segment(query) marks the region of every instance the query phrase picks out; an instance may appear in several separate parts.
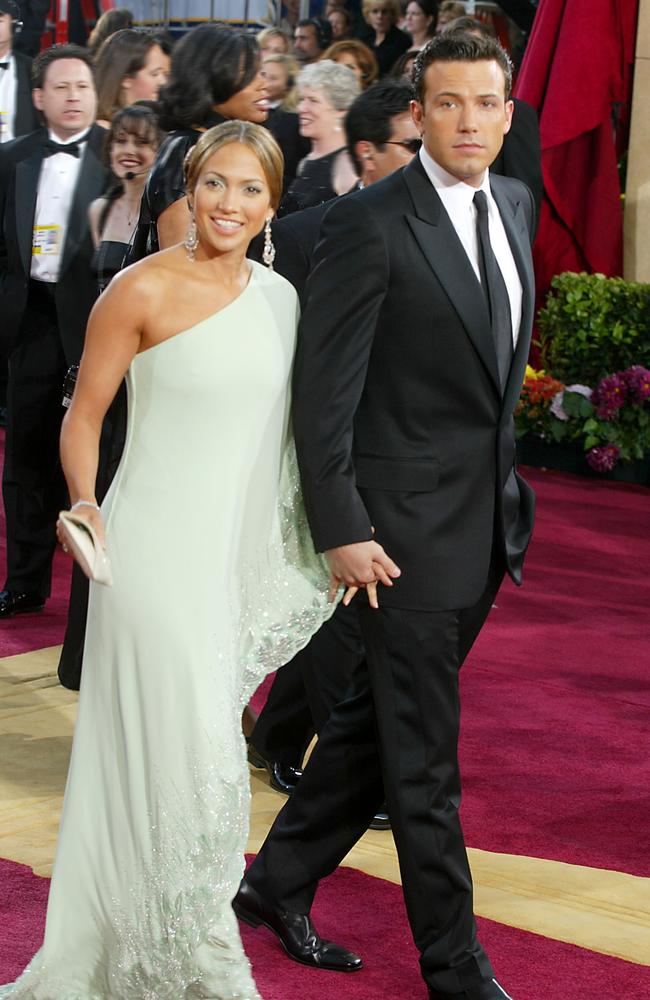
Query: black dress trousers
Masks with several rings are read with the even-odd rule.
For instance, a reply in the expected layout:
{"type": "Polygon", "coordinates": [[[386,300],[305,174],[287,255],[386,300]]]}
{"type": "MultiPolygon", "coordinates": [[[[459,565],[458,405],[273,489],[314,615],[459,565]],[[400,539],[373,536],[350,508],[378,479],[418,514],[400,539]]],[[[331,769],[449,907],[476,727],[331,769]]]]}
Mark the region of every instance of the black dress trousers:
{"type": "Polygon", "coordinates": [[[61,401],[63,382],[67,367],[59,333],[54,294],[55,286],[30,280],[29,295],[21,327],[19,342],[10,354],[7,393],[7,421],[3,483],[7,539],[7,577],[5,585],[10,590],[35,594],[45,600],[50,594],[52,561],[56,544],[55,526],[59,510],[67,504],[67,492],[59,458],[59,440],[63,411],[61,401]]]}
{"type": "Polygon", "coordinates": [[[406,905],[414,939],[420,951],[422,975],[430,988],[445,992],[459,992],[476,980],[493,977],[491,966],[476,937],[470,872],[458,814],[461,792],[457,747],[460,713],[457,674],[490,609],[504,574],[500,558],[494,557],[482,597],[473,607],[457,611],[425,612],[382,607],[376,611],[360,601],[358,611],[367,657],[356,669],[349,697],[335,708],[323,730],[299,785],[280,813],[246,880],[284,910],[306,913],[310,909],[319,879],[332,872],[366,830],[385,793],[397,849],[406,905]]]}

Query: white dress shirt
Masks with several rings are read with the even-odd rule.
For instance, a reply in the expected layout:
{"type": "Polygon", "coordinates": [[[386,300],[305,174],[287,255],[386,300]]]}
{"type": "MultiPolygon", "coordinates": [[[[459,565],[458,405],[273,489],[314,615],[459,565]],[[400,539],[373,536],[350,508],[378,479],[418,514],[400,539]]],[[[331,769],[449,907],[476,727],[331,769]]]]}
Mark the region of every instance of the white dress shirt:
{"type": "MultiPolygon", "coordinates": [[[[57,153],[43,159],[39,179],[34,224],[31,265],[31,278],[41,281],[52,283],[58,280],[59,273],[70,213],[77,181],[87,142],[80,144],[80,154],[78,158],[66,153],[57,153]]],[[[75,143],[86,131],[80,133],[61,144],[75,143]]],[[[50,131],[48,137],[56,142],[62,141],[50,131]]]]}
{"type": "Polygon", "coordinates": [[[477,190],[484,190],[488,205],[488,222],[490,241],[508,293],[512,323],[513,347],[517,345],[522,312],[522,285],[497,204],[491,192],[489,180],[489,170],[485,170],[483,181],[478,189],[465,183],[443,169],[430,155],[422,144],[419,154],[423,167],[441,200],[480,283],[479,254],[475,206],[473,200],[477,190]]]}
{"type": "Polygon", "coordinates": [[[0,143],[6,142],[14,138],[17,91],[17,80],[16,61],[11,52],[4,57],[0,58],[0,62],[9,62],[9,66],[5,69],[0,69],[0,143]]]}

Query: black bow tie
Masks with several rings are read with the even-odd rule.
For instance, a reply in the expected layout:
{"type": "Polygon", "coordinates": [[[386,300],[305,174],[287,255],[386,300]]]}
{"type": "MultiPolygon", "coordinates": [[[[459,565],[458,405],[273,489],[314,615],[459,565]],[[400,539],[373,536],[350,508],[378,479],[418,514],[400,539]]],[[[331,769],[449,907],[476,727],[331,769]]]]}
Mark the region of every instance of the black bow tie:
{"type": "Polygon", "coordinates": [[[88,140],[89,131],[74,142],[68,143],[60,143],[50,138],[45,144],[44,149],[44,155],[47,157],[60,153],[64,153],[79,158],[80,154],[80,145],[88,140]]]}
{"type": "Polygon", "coordinates": [[[9,68],[11,62],[7,61],[3,61],[5,62],[0,62],[0,69],[1,69],[5,70],[9,68]]]}

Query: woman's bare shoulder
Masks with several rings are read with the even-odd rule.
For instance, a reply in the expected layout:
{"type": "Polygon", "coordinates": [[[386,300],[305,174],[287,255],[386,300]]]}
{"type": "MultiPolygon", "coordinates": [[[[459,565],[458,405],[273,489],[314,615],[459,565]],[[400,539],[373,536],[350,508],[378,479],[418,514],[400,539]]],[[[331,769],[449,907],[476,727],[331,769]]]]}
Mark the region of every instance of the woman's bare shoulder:
{"type": "Polygon", "coordinates": [[[112,281],[110,287],[118,290],[122,293],[128,291],[133,293],[144,294],[158,289],[163,285],[167,285],[170,279],[179,275],[184,268],[185,258],[185,252],[183,246],[176,246],[168,249],[159,251],[127,267],[118,273],[112,281]]]}

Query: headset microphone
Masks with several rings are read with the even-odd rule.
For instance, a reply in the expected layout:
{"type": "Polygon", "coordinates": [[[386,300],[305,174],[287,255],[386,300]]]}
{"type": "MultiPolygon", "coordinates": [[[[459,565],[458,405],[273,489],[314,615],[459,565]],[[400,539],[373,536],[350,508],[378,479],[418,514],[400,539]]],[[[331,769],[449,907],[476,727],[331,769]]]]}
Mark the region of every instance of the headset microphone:
{"type": "Polygon", "coordinates": [[[149,167],[147,169],[135,172],[136,171],[129,171],[124,174],[124,179],[129,181],[134,179],[138,176],[149,173],[149,167]]]}

